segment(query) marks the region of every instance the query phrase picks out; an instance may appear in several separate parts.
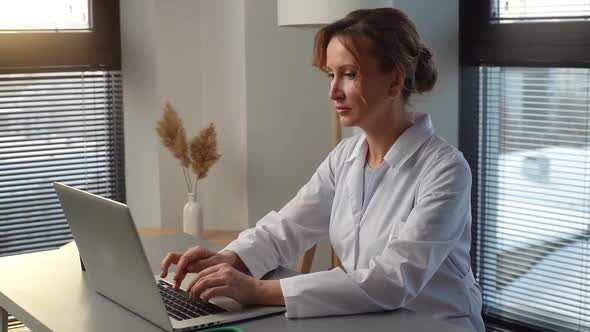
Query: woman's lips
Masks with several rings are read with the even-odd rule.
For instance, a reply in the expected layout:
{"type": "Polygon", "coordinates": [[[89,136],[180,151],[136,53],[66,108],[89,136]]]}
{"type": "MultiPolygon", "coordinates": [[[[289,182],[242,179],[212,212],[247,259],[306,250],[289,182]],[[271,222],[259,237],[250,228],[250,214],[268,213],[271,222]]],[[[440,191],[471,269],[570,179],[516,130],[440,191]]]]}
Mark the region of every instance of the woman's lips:
{"type": "Polygon", "coordinates": [[[336,107],[336,112],[339,114],[343,114],[351,110],[351,108],[347,107],[336,107]]]}

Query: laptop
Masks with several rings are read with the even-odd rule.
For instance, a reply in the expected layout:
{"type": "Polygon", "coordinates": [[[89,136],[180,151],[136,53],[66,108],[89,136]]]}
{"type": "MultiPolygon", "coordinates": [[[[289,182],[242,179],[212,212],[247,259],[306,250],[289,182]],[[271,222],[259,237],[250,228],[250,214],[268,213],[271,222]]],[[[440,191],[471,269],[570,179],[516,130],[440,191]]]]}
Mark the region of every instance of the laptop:
{"type": "Polygon", "coordinates": [[[265,315],[283,312],[286,308],[279,306],[242,307],[236,300],[225,297],[216,297],[207,302],[196,300],[189,300],[187,292],[182,289],[174,290],[171,283],[153,274],[142,245],[129,209],[126,205],[54,181],[54,186],[67,219],[86,270],[86,275],[91,286],[95,291],[167,331],[176,331],[195,330],[265,315]]]}

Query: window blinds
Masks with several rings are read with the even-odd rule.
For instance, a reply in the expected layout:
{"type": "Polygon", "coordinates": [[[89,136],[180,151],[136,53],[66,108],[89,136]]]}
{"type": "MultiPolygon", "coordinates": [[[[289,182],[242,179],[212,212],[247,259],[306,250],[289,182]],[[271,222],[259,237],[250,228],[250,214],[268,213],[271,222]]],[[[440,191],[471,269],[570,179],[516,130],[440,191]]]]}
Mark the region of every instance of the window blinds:
{"type": "Polygon", "coordinates": [[[54,248],[70,241],[72,237],[52,185],[52,181],[58,181],[120,201],[125,202],[124,167],[124,154],[121,75],[119,71],[86,71],[28,74],[0,74],[0,256],[54,248]]]}
{"type": "Polygon", "coordinates": [[[29,329],[23,324],[14,317],[9,315],[7,325],[7,332],[31,332],[31,330],[29,329]]]}
{"type": "Polygon", "coordinates": [[[476,243],[474,244],[476,275],[483,288],[484,312],[548,329],[577,331],[590,329],[590,76],[590,70],[583,68],[531,68],[483,66],[479,70],[479,111],[477,124],[478,146],[470,161],[477,164],[476,185],[473,203],[476,213],[476,243]]]}

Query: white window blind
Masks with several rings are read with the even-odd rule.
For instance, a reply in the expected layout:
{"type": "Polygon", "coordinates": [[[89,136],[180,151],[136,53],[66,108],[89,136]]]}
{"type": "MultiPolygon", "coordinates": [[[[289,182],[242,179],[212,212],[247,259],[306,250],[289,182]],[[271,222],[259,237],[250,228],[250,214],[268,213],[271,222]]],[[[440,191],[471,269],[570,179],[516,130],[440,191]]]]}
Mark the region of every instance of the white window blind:
{"type": "Polygon", "coordinates": [[[119,71],[90,71],[29,74],[0,74],[0,256],[54,248],[70,241],[72,237],[52,185],[52,181],[58,181],[120,201],[125,201],[124,171],[124,154],[121,75],[119,71]]]}
{"type": "Polygon", "coordinates": [[[18,321],[15,317],[9,315],[8,319],[7,328],[7,332],[31,332],[31,330],[26,327],[22,322],[18,321]]]}
{"type": "Polygon", "coordinates": [[[491,20],[495,23],[517,23],[540,22],[586,21],[590,19],[590,0],[491,0],[491,20]]]}
{"type": "Polygon", "coordinates": [[[475,204],[477,213],[475,256],[477,269],[476,275],[483,287],[484,309],[486,313],[553,330],[566,331],[590,331],[590,73],[590,69],[574,68],[526,68],[482,66],[480,70],[478,172],[475,204]]]}

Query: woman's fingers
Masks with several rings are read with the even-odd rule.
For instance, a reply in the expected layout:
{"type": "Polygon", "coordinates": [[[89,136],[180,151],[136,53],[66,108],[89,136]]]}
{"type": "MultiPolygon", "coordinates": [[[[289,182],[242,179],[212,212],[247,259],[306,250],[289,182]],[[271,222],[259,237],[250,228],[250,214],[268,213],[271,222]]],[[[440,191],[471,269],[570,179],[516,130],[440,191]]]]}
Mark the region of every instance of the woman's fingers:
{"type": "Polygon", "coordinates": [[[198,262],[203,259],[206,259],[217,254],[201,246],[197,246],[192,248],[188,250],[182,255],[178,261],[176,270],[174,278],[175,282],[175,288],[178,288],[188,272],[192,272],[186,268],[191,267],[196,267],[198,262]]]}
{"type": "Polygon", "coordinates": [[[214,265],[206,268],[198,273],[189,284],[186,288],[189,293],[191,290],[198,281],[205,276],[213,273],[218,271],[220,267],[221,264],[217,264],[219,265],[214,265]]]}
{"type": "Polygon", "coordinates": [[[202,292],[210,288],[224,286],[229,287],[226,280],[216,272],[216,273],[207,276],[197,281],[197,283],[191,288],[189,292],[192,299],[196,299],[200,297],[202,292]]]}
{"type": "Polygon", "coordinates": [[[224,263],[224,257],[218,254],[215,254],[214,256],[194,262],[192,266],[188,267],[187,266],[187,271],[190,272],[198,273],[208,268],[219,264],[224,263]]]}
{"type": "Polygon", "coordinates": [[[181,256],[177,264],[177,271],[183,272],[189,264],[199,260],[207,258],[215,254],[215,253],[210,251],[203,247],[199,246],[188,249],[182,256],[181,256]]]}
{"type": "Polygon", "coordinates": [[[203,247],[196,246],[183,253],[174,252],[167,255],[161,264],[161,272],[160,276],[164,279],[167,275],[171,264],[177,264],[174,279],[174,288],[179,288],[187,273],[192,272],[197,273],[196,277],[191,281],[190,285],[187,289],[193,288],[196,282],[205,276],[206,276],[217,271],[221,268],[228,270],[232,268],[228,261],[231,257],[214,252],[211,251],[203,247]]]}
{"type": "Polygon", "coordinates": [[[256,285],[255,280],[226,263],[222,263],[206,269],[198,273],[192,282],[188,290],[190,294],[191,298],[200,298],[208,302],[213,296],[223,295],[230,297],[243,304],[255,303],[256,299],[254,297],[256,285]]]}
{"type": "Polygon", "coordinates": [[[167,275],[169,267],[172,264],[177,264],[179,260],[182,255],[182,253],[178,252],[171,252],[173,253],[168,253],[166,257],[162,260],[161,265],[161,272],[160,277],[165,278],[167,275]]]}
{"type": "Polygon", "coordinates": [[[228,278],[230,277],[231,271],[233,269],[229,264],[225,263],[220,263],[207,268],[198,273],[187,288],[193,298],[198,298],[202,292],[210,286],[219,286],[219,284],[210,284],[210,279],[214,279],[218,282],[229,282],[228,278]]]}
{"type": "Polygon", "coordinates": [[[187,288],[190,298],[201,298],[207,302],[213,297],[221,295],[227,296],[233,298],[237,301],[244,304],[254,300],[253,296],[255,292],[256,285],[253,278],[239,271],[231,265],[232,258],[231,255],[225,255],[210,251],[203,247],[198,246],[189,249],[184,253],[169,253],[161,263],[161,277],[166,277],[170,265],[175,264],[177,265],[174,278],[175,282],[174,287],[179,288],[187,273],[192,272],[197,273],[187,288]]]}

